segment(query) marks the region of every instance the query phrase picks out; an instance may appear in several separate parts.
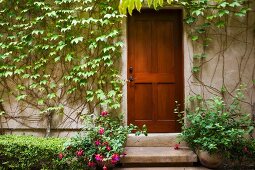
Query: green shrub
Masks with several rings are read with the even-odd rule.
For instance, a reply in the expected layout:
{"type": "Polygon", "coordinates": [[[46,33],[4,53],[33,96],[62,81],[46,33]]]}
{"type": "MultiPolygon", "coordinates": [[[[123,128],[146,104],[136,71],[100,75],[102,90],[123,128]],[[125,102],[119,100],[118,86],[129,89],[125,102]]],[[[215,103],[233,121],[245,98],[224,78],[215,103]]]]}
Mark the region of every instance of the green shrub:
{"type": "Polygon", "coordinates": [[[244,112],[240,101],[243,100],[243,92],[240,90],[238,90],[235,95],[232,99],[229,104],[225,102],[222,98],[216,96],[211,98],[212,99],[201,100],[196,103],[190,103],[190,108],[188,107],[186,111],[186,118],[187,123],[183,124],[183,130],[180,136],[181,140],[185,141],[193,150],[203,150],[213,154],[213,153],[217,153],[226,154],[228,157],[231,149],[235,148],[238,143],[243,143],[244,137],[251,133],[254,129],[252,119],[251,121],[250,115],[244,112]]]}
{"type": "Polygon", "coordinates": [[[58,153],[61,151],[63,144],[67,139],[55,138],[43,138],[31,136],[4,135],[0,135],[0,163],[2,169],[27,169],[25,170],[32,169],[59,169],[64,166],[58,159],[58,153]]]}

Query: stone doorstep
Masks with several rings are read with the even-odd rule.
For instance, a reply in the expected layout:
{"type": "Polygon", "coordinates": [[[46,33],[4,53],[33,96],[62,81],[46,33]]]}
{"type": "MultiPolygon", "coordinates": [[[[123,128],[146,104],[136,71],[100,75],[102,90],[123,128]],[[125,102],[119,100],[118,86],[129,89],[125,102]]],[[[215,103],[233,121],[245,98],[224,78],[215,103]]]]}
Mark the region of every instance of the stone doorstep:
{"type": "Polygon", "coordinates": [[[114,168],[114,170],[209,170],[209,169],[202,167],[126,167],[122,168],[114,168]]]}
{"type": "Polygon", "coordinates": [[[176,150],[172,147],[126,147],[126,153],[127,155],[123,158],[121,159],[121,163],[125,164],[132,163],[145,163],[143,164],[150,163],[190,163],[197,162],[197,157],[195,153],[188,148],[186,147],[180,147],[180,149],[176,150]]]}
{"type": "MultiPolygon", "coordinates": [[[[135,136],[135,134],[129,134],[128,137],[126,146],[129,147],[172,147],[177,143],[177,136],[180,134],[178,133],[149,133],[148,136],[141,135],[139,136],[135,136]]],[[[186,147],[184,146],[188,146],[183,142],[181,142],[181,146],[186,147]]]]}

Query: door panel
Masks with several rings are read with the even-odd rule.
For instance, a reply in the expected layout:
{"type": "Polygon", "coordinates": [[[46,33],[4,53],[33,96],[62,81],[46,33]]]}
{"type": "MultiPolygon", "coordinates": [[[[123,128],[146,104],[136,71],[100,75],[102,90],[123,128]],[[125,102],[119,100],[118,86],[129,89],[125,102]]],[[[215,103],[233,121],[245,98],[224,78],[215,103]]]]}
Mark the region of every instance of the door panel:
{"type": "Polygon", "coordinates": [[[139,105],[135,105],[135,113],[138,113],[136,114],[135,115],[135,120],[151,120],[152,122],[153,118],[152,115],[153,113],[150,107],[147,106],[153,106],[152,91],[152,85],[150,84],[137,84],[135,88],[135,94],[136,92],[135,98],[135,102],[139,103],[139,105]],[[142,101],[144,102],[139,102],[142,101]]]}
{"type": "Polygon", "coordinates": [[[175,85],[173,84],[158,84],[158,103],[158,113],[157,120],[162,121],[170,121],[175,119],[175,115],[173,114],[175,105],[175,85]]]}
{"type": "Polygon", "coordinates": [[[134,12],[133,16],[128,18],[128,79],[131,80],[128,84],[128,122],[141,126],[146,123],[149,132],[180,132],[180,126],[177,121],[178,117],[174,113],[175,101],[183,102],[183,83],[182,38],[181,26],[182,20],[182,15],[181,10],[161,10],[157,11],[151,10],[142,10],[142,13],[134,12]]]}
{"type": "Polygon", "coordinates": [[[147,50],[151,48],[151,23],[146,21],[139,21],[137,22],[136,23],[136,28],[135,40],[136,47],[134,48],[136,59],[135,66],[137,74],[138,73],[151,72],[152,64],[152,59],[151,50],[147,50]],[[148,43],[143,43],[146,42],[148,43]]]}

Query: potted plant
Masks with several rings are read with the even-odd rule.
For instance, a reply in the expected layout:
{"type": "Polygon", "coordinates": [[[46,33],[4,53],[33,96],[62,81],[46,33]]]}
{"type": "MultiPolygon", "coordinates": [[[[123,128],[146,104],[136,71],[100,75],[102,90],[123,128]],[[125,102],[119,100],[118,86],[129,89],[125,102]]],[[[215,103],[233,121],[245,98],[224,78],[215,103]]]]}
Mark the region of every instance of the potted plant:
{"type": "Polygon", "coordinates": [[[228,151],[233,148],[235,144],[244,139],[244,136],[251,132],[253,128],[250,116],[251,115],[243,113],[240,101],[240,99],[243,95],[239,91],[236,96],[234,96],[229,105],[220,97],[213,97],[204,101],[201,96],[193,97],[191,99],[186,110],[186,115],[183,122],[182,131],[180,138],[181,140],[186,142],[189,146],[191,148],[197,153],[201,163],[205,166],[209,168],[215,168],[221,165],[224,157],[228,155],[228,151]]]}
{"type": "Polygon", "coordinates": [[[131,124],[129,126],[123,125],[123,121],[122,118],[112,116],[108,112],[104,111],[99,115],[88,115],[84,117],[85,121],[85,125],[84,130],[80,134],[75,137],[71,138],[71,140],[65,143],[64,151],[59,154],[59,159],[63,161],[73,169],[101,169],[106,170],[115,166],[125,154],[124,149],[128,134],[135,130],[136,131],[136,135],[140,135],[142,133],[146,135],[146,127],[144,126],[142,131],[138,131],[138,127],[131,124]]]}

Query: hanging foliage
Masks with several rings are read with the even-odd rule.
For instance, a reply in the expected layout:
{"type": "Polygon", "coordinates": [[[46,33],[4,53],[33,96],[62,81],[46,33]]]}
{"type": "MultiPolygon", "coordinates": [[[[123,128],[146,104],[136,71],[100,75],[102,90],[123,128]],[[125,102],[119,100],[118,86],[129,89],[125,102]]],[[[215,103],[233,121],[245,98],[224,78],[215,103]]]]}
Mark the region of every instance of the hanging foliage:
{"type": "Polygon", "coordinates": [[[8,110],[4,107],[16,102],[10,100],[14,96],[20,107],[17,111],[22,112],[29,108],[36,109],[42,114],[51,115],[57,113],[72,114],[66,112],[64,108],[69,107],[71,111],[80,114],[89,112],[93,112],[96,105],[100,108],[105,107],[112,109],[116,109],[120,107],[121,93],[122,82],[118,76],[120,51],[123,44],[120,40],[121,31],[120,24],[123,16],[118,13],[118,1],[112,0],[60,0],[48,1],[40,0],[36,1],[28,0],[0,0],[0,76],[1,80],[0,84],[1,98],[1,113],[8,117],[8,110]]]}

